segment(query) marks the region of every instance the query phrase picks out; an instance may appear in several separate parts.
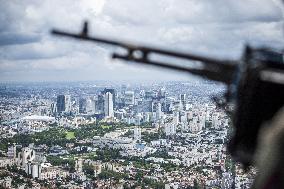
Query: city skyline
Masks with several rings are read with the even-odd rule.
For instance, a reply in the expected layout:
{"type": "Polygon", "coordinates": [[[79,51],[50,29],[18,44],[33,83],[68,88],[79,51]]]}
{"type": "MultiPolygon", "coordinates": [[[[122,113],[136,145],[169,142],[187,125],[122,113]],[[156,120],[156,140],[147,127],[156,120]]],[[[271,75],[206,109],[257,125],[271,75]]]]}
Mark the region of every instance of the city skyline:
{"type": "Polygon", "coordinates": [[[105,86],[104,83],[77,85],[65,83],[60,85],[31,84],[21,85],[7,84],[0,88],[0,105],[1,109],[0,122],[0,186],[8,187],[31,187],[38,188],[42,187],[85,188],[107,188],[111,186],[115,188],[136,188],[142,186],[153,188],[185,188],[216,187],[229,188],[234,185],[238,188],[250,186],[256,173],[255,169],[251,169],[248,173],[244,173],[240,165],[235,163],[227,153],[226,144],[229,138],[231,123],[224,110],[217,107],[212,100],[212,96],[219,97],[223,89],[219,85],[211,83],[194,84],[190,82],[180,82],[176,81],[143,85],[137,84],[127,85],[117,83],[111,86],[105,86]]]}

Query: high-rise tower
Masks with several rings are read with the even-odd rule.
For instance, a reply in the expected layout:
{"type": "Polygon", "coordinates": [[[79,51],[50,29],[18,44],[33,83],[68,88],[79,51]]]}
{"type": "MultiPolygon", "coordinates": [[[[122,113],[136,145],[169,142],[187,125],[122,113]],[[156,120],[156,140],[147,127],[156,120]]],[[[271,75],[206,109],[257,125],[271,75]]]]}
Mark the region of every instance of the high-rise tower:
{"type": "Polygon", "coordinates": [[[57,98],[57,111],[58,113],[65,112],[70,112],[71,110],[71,96],[69,95],[58,95],[57,98]]]}
{"type": "Polygon", "coordinates": [[[106,117],[114,117],[113,102],[113,97],[112,93],[108,92],[107,91],[105,95],[104,106],[104,112],[106,117]]]}

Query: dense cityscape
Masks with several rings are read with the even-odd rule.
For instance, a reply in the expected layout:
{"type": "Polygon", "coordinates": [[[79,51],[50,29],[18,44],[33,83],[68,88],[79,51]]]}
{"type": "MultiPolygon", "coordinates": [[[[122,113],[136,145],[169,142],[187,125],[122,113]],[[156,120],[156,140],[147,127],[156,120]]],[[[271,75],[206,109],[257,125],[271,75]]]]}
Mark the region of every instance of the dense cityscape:
{"type": "Polygon", "coordinates": [[[233,131],[229,117],[224,111],[216,106],[211,98],[221,96],[224,90],[224,86],[209,82],[184,82],[180,81],[155,83],[118,83],[102,81],[98,82],[40,83],[1,83],[0,91],[0,188],[166,188],[249,188],[257,171],[253,168],[246,173],[241,166],[233,161],[228,154],[226,146],[230,135],[233,131]]]}

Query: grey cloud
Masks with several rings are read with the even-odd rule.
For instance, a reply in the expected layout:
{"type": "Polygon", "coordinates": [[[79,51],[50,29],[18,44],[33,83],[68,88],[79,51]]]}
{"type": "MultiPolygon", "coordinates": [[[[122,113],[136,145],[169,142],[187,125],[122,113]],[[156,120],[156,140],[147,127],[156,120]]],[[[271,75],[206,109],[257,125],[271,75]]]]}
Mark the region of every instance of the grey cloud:
{"type": "Polygon", "coordinates": [[[4,32],[0,33],[0,46],[7,45],[23,44],[36,42],[40,41],[41,38],[39,34],[31,33],[17,33],[7,32],[4,32]]]}
{"type": "Polygon", "coordinates": [[[49,35],[50,29],[54,27],[70,31],[79,32],[83,19],[89,19],[91,26],[91,34],[146,44],[154,45],[169,49],[180,49],[186,52],[194,52],[200,54],[230,58],[240,58],[244,43],[248,42],[256,45],[279,46],[284,43],[281,10],[272,0],[243,0],[238,1],[228,0],[144,0],[105,0],[104,6],[101,12],[96,12],[94,2],[89,0],[75,1],[71,3],[67,0],[46,0],[10,1],[0,0],[1,4],[0,11],[0,45],[0,80],[89,80],[96,79],[107,80],[128,79],[168,79],[189,78],[179,73],[175,74],[156,70],[151,67],[139,67],[113,63],[108,56],[115,48],[56,37],[49,35]]]}
{"type": "Polygon", "coordinates": [[[256,21],[263,22],[273,22],[282,20],[281,8],[271,0],[248,0],[246,1],[242,0],[238,1],[232,0],[201,0],[160,0],[156,1],[148,0],[136,0],[138,1],[126,0],[119,1],[113,0],[108,0],[103,10],[103,14],[108,16],[115,22],[126,24],[143,25],[149,25],[154,24],[158,25],[177,24],[197,24],[220,23],[256,22],[256,21]]]}
{"type": "Polygon", "coordinates": [[[187,24],[201,24],[221,22],[225,23],[226,22],[232,23],[257,21],[264,22],[278,21],[282,20],[282,15],[280,7],[276,5],[273,1],[269,0],[250,0],[244,1],[226,0],[228,1],[220,0],[213,0],[215,1],[208,0],[198,1],[200,0],[185,1],[187,0],[182,0],[177,3],[177,1],[173,1],[168,6],[165,12],[165,17],[176,22],[187,24]]]}
{"type": "Polygon", "coordinates": [[[23,4],[25,4],[21,2],[23,1],[15,2],[3,0],[0,0],[0,5],[1,3],[0,10],[0,24],[1,22],[0,28],[0,32],[10,32],[14,30],[14,32],[19,29],[17,26],[19,22],[19,20],[23,19],[25,16],[23,8],[23,4]]]}

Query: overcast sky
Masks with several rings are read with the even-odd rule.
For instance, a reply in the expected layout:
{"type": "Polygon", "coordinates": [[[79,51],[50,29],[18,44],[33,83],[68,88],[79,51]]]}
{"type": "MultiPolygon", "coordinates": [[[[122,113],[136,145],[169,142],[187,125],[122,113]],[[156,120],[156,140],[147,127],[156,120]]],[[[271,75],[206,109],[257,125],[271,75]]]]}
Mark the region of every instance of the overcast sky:
{"type": "Polygon", "coordinates": [[[283,26],[283,7],[279,0],[92,0],[40,0],[0,0],[0,81],[64,81],[87,80],[177,80],[192,79],[188,75],[174,72],[158,71],[150,67],[133,66],[117,61],[113,61],[108,57],[115,48],[50,36],[50,29],[55,28],[76,32],[80,30],[83,20],[90,20],[90,34],[146,44],[171,49],[213,56],[237,59],[241,56],[244,45],[248,43],[257,46],[261,45],[277,47],[284,47],[283,26]]]}

